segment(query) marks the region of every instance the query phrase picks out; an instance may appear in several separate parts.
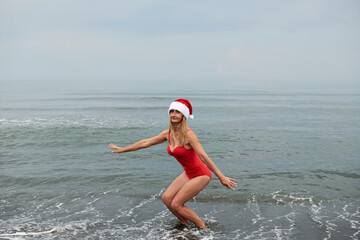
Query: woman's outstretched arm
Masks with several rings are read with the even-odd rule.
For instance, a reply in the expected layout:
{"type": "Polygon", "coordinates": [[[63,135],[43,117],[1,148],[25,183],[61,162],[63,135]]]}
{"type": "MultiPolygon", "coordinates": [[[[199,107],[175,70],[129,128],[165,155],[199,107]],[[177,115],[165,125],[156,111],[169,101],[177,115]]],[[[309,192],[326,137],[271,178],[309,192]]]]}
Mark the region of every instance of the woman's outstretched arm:
{"type": "Polygon", "coordinates": [[[126,148],[119,147],[113,144],[109,144],[109,148],[111,149],[115,149],[116,150],[111,152],[114,153],[120,153],[125,152],[134,151],[152,146],[158,144],[165,142],[167,140],[168,132],[170,130],[165,130],[156,136],[148,139],[144,139],[139,141],[132,145],[125,147],[126,148]]]}
{"type": "Polygon", "coordinates": [[[236,190],[233,188],[238,186],[235,182],[235,179],[230,178],[223,175],[212,160],[209,157],[206,153],[199,141],[197,137],[193,131],[188,131],[186,136],[188,142],[195,151],[196,153],[199,157],[207,166],[218,178],[223,185],[231,189],[232,190],[236,190]]]}

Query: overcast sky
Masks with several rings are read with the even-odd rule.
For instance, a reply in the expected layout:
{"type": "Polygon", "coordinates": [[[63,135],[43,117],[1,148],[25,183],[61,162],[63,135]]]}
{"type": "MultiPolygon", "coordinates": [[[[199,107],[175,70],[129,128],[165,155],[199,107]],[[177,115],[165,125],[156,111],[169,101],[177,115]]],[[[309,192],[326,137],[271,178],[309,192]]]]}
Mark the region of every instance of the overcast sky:
{"type": "Polygon", "coordinates": [[[222,85],[228,88],[239,88],[249,85],[303,84],[359,86],[360,76],[360,0],[274,0],[214,1],[210,0],[198,1],[172,1],[150,0],[146,1],[92,0],[0,0],[0,80],[89,81],[111,81],[124,84],[128,82],[137,83],[152,82],[156,84],[183,82],[200,86],[206,84],[222,85]]]}

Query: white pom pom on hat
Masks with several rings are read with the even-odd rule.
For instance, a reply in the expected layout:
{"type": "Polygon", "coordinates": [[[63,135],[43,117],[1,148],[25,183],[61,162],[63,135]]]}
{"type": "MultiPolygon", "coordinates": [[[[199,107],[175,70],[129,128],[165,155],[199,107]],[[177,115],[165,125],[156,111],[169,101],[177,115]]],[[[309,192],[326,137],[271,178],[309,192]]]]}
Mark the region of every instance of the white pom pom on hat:
{"type": "Polygon", "coordinates": [[[186,119],[194,119],[193,113],[192,110],[192,106],[188,100],[184,99],[178,99],[171,103],[169,108],[168,113],[170,116],[170,110],[176,110],[180,112],[184,115],[186,119]]]}

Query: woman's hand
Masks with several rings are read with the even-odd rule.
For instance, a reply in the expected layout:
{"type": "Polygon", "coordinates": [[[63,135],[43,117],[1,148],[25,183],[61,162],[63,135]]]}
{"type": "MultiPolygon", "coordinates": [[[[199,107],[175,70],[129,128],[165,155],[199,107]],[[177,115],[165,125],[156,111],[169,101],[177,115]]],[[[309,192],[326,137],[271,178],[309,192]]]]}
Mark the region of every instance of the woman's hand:
{"type": "Polygon", "coordinates": [[[232,190],[236,190],[232,187],[237,187],[237,185],[235,181],[236,180],[228,177],[226,177],[224,175],[224,177],[220,179],[220,182],[225,186],[231,189],[232,190]]]}
{"type": "Polygon", "coordinates": [[[109,148],[112,149],[117,149],[114,151],[111,152],[113,153],[121,153],[123,148],[117,146],[113,144],[109,144],[109,148]]]}

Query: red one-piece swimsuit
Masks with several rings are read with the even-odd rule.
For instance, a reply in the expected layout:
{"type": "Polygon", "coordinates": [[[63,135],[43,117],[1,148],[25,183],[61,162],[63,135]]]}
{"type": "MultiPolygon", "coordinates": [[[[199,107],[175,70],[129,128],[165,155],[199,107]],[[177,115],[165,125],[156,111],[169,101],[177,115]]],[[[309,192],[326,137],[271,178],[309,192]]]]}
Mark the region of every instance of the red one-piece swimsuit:
{"type": "MultiPolygon", "coordinates": [[[[174,156],[184,169],[185,172],[189,179],[191,179],[200,176],[206,175],[210,177],[211,180],[212,176],[210,169],[201,161],[201,160],[196,153],[194,149],[187,149],[183,146],[178,146],[174,148],[173,152],[171,152],[170,145],[170,131],[169,129],[168,144],[167,150],[170,155],[174,156]]],[[[190,130],[192,129],[187,129],[190,130]]]]}

